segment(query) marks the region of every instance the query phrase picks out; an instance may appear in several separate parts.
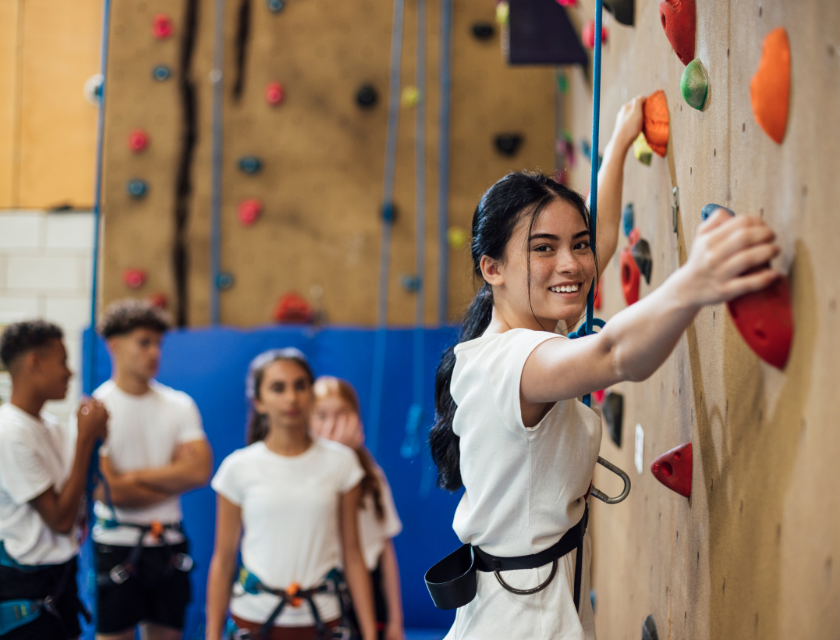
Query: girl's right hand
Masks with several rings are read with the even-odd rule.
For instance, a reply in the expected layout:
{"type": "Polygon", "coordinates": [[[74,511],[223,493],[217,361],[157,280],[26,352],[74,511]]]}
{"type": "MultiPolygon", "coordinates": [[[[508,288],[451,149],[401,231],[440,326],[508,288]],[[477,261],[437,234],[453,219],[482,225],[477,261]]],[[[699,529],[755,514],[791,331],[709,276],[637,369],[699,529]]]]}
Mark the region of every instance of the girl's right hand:
{"type": "Polygon", "coordinates": [[[780,253],[780,248],[774,242],[776,235],[761,218],[754,216],[731,217],[724,209],[719,209],[701,224],[686,264],[680,269],[683,277],[685,300],[692,305],[698,307],[725,302],[765,288],[782,275],[770,267],[769,262],[780,253]]]}

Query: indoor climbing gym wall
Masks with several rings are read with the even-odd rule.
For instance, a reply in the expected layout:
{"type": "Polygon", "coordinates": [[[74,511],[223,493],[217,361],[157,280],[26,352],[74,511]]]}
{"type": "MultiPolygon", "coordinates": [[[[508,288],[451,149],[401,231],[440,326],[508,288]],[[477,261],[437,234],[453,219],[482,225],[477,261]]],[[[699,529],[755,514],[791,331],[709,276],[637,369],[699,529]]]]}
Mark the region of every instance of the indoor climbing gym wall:
{"type": "MultiPolygon", "coordinates": [[[[840,579],[832,567],[840,554],[840,499],[830,487],[838,443],[838,282],[840,255],[835,248],[840,226],[835,211],[840,194],[836,173],[836,142],[840,134],[840,7],[829,0],[790,3],[782,0],[636,0],[634,26],[624,26],[604,12],[601,131],[610,132],[620,104],[637,95],[646,95],[644,135],[626,161],[624,235],[617,256],[603,269],[602,314],[605,319],[658,286],[684,262],[707,204],[716,203],[740,214],[761,215],[776,232],[783,252],[773,264],[789,278],[768,292],[702,311],[663,368],[643,384],[621,384],[602,398],[606,426],[601,455],[629,472],[634,488],[621,505],[593,505],[593,594],[599,638],[637,638],[644,622],[648,639],[654,625],[660,639],[835,638],[840,627],[840,579]]],[[[565,140],[577,147],[589,144],[593,88],[591,70],[566,69],[565,140]]],[[[578,190],[587,191],[590,167],[587,158],[568,168],[568,182],[578,190]]],[[[594,16],[594,0],[581,0],[566,9],[578,28],[594,16]]],[[[605,489],[620,483],[600,467],[594,483],[605,489]]]]}
{"type": "Polygon", "coordinates": [[[327,4],[302,1],[228,0],[223,28],[214,33],[213,5],[192,0],[134,0],[113,4],[105,102],[103,303],[129,295],[154,298],[169,307],[181,325],[223,324],[250,326],[285,319],[312,319],[352,325],[442,323],[458,318],[474,292],[465,245],[477,196],[508,170],[523,168],[554,170],[554,81],[551,67],[508,67],[502,53],[502,33],[493,4],[480,0],[445,3],[409,0],[396,16],[392,2],[380,0],[327,4]],[[442,33],[447,33],[448,64],[441,66],[442,33]]]}

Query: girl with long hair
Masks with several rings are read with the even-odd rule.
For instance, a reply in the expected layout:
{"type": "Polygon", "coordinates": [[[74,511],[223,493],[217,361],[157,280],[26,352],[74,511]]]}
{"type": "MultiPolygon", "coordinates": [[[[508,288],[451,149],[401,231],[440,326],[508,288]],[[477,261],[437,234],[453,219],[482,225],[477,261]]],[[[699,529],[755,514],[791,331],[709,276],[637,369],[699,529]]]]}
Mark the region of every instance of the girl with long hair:
{"type": "Polygon", "coordinates": [[[246,391],[254,406],[248,429],[248,445],[225,458],[211,484],[218,496],[215,548],[209,571],[207,606],[207,639],[218,640],[223,637],[258,640],[320,640],[358,637],[350,622],[350,595],[363,640],[377,639],[370,582],[358,540],[357,516],[365,473],[354,452],[341,444],[310,436],[309,422],[313,401],[314,375],[304,355],[294,348],[264,352],[250,363],[246,391]],[[237,553],[241,551],[242,565],[237,575],[237,553]]]}
{"type": "Polygon", "coordinates": [[[336,441],[355,450],[365,475],[361,482],[362,492],[358,517],[360,541],[366,566],[371,575],[379,640],[404,640],[403,613],[397,560],[392,539],[401,532],[402,527],[385,474],[364,445],[364,434],[360,416],[360,405],[355,389],[345,380],[330,376],[322,376],[315,381],[314,390],[316,400],[310,424],[314,435],[336,441]]]}
{"type": "MultiPolygon", "coordinates": [[[[598,275],[598,264],[608,263],[617,244],[618,207],[605,206],[598,225],[597,252],[593,251],[589,214],[583,197],[542,174],[511,173],[494,184],[482,197],[473,215],[471,248],[474,272],[483,284],[466,312],[458,345],[444,353],[436,378],[436,421],[429,440],[443,489],[465,489],[452,525],[468,552],[452,571],[452,555],[427,573],[427,581],[433,585],[464,584],[459,574],[471,565],[476,579],[469,594],[455,593],[450,602],[459,607],[447,640],[513,638],[594,640],[595,632],[589,593],[590,538],[586,531],[587,499],[600,446],[601,417],[579,400],[583,395],[625,381],[645,381],[666,359],[701,308],[765,288],[779,276],[768,264],[779,253],[774,234],[759,217],[736,217],[719,210],[700,226],[686,263],[646,297],[614,316],[599,333],[573,340],[554,332],[557,325],[575,326],[585,314],[587,296],[598,275]]],[[[621,111],[609,151],[620,165],[617,170],[606,153],[601,173],[618,170],[639,126],[636,100],[621,111]]],[[[598,201],[619,203],[621,190],[602,199],[603,179],[598,201]]]]}

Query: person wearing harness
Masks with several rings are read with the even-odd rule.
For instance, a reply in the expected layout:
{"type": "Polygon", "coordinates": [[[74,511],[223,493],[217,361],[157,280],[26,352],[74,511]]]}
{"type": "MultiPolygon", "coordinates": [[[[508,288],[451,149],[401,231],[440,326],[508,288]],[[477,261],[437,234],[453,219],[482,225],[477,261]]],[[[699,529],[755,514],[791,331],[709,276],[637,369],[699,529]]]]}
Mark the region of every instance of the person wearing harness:
{"type": "Polygon", "coordinates": [[[348,446],[355,451],[365,472],[361,483],[362,495],[358,517],[359,536],[366,566],[371,576],[379,640],[404,640],[403,614],[398,563],[392,539],[401,532],[402,527],[386,476],[364,445],[364,434],[361,422],[359,401],[355,389],[345,380],[330,376],[321,376],[315,381],[314,390],[316,400],[312,415],[311,426],[313,434],[348,446]]]}
{"type": "Polygon", "coordinates": [[[215,546],[208,581],[206,637],[210,640],[230,639],[271,640],[377,640],[369,574],[366,570],[358,539],[357,516],[364,472],[354,452],[343,445],[309,435],[309,422],[313,399],[314,375],[303,353],[292,348],[268,351],[256,357],[250,365],[245,391],[253,406],[248,431],[248,445],[224,459],[211,484],[218,496],[215,546]],[[353,628],[351,608],[355,609],[360,631],[353,628]],[[237,570],[237,556],[240,549],[242,566],[237,570]]]}
{"type": "Polygon", "coordinates": [[[100,451],[100,467],[105,480],[95,505],[96,525],[92,531],[96,547],[97,583],[97,639],[134,640],[136,626],[141,625],[145,638],[153,640],[176,640],[181,637],[186,608],[191,598],[189,571],[193,564],[181,522],[180,494],[207,484],[212,468],[211,452],[203,430],[201,417],[193,399],[154,380],[159,366],[162,338],[170,323],[167,315],[147,301],[122,300],[106,308],[98,329],[107,342],[113,364],[113,376],[92,394],[103,402],[110,414],[109,434],[100,451]]]}
{"type": "Polygon", "coordinates": [[[106,437],[108,415],[101,402],[83,398],[78,413],[76,434],[60,425],[54,417],[43,411],[44,402],[64,399],[72,373],[66,365],[67,356],[60,327],[43,321],[25,321],[8,326],[0,339],[0,358],[12,377],[12,393],[10,403],[0,406],[0,639],[5,640],[64,640],[80,636],[79,614],[89,616],[77,595],[76,577],[81,523],[85,514],[84,491],[89,465],[96,442],[106,437]]]}
{"type": "MultiPolygon", "coordinates": [[[[590,219],[582,196],[540,174],[511,173],[486,191],[473,216],[471,248],[475,273],[484,283],[466,313],[459,344],[445,352],[439,367],[436,388],[437,419],[429,439],[443,489],[465,489],[452,524],[464,546],[427,571],[426,584],[438,607],[459,609],[447,640],[512,638],[582,640],[595,639],[593,611],[588,597],[591,541],[587,531],[587,499],[601,440],[601,418],[577,398],[620,382],[645,380],[666,360],[700,309],[768,286],[780,275],[768,263],[779,252],[773,232],[757,217],[732,218],[721,210],[701,225],[686,263],[643,299],[615,315],[599,333],[572,340],[552,332],[560,322],[572,327],[582,318],[599,263],[607,263],[616,248],[619,213],[620,194],[613,199],[601,193],[609,179],[602,180],[598,198],[603,204],[595,252],[591,247],[590,219]]],[[[633,103],[620,114],[610,150],[623,158],[640,126],[633,103]]]]}

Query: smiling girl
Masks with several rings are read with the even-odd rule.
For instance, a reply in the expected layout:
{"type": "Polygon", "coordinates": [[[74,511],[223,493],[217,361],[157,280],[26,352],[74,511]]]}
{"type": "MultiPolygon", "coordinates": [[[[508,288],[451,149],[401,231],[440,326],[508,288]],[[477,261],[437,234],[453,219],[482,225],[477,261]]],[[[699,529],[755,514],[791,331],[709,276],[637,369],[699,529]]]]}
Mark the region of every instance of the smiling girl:
{"type": "MultiPolygon", "coordinates": [[[[554,332],[558,322],[572,328],[585,314],[587,295],[598,274],[598,264],[607,264],[616,247],[618,222],[611,208],[598,226],[597,257],[591,246],[589,213],[581,196],[543,175],[512,172],[486,191],[474,213],[471,246],[475,275],[484,281],[464,318],[459,344],[445,353],[438,369],[436,392],[437,419],[429,440],[439,473],[439,485],[448,490],[465,489],[452,524],[461,541],[472,546],[465,558],[477,569],[477,594],[454,603],[460,606],[447,640],[512,638],[592,640],[595,636],[592,608],[587,594],[591,543],[586,531],[586,502],[600,446],[601,419],[578,398],[621,381],[644,381],[664,362],[700,309],[767,287],[779,276],[767,263],[778,254],[774,233],[757,217],[732,218],[721,210],[701,225],[687,262],[646,298],[615,315],[599,333],[572,341],[554,332]]],[[[466,568],[436,575],[449,557],[427,573],[428,582],[444,583],[466,568]]],[[[620,148],[626,152],[626,137],[617,126],[620,148]]]]}

